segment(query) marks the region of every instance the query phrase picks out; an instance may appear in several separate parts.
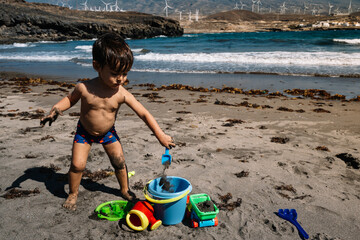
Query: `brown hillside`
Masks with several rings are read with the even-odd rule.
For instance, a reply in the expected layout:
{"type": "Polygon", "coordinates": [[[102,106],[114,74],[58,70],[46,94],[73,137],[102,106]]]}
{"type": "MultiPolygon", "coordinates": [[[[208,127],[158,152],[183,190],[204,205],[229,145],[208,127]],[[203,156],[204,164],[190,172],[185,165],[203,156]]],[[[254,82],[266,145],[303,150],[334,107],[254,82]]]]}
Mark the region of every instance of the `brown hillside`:
{"type": "Polygon", "coordinates": [[[232,22],[241,20],[242,21],[248,21],[261,20],[263,19],[263,15],[252,12],[245,10],[232,10],[230,11],[222,12],[210,15],[205,18],[207,20],[221,20],[230,21],[232,22]]]}

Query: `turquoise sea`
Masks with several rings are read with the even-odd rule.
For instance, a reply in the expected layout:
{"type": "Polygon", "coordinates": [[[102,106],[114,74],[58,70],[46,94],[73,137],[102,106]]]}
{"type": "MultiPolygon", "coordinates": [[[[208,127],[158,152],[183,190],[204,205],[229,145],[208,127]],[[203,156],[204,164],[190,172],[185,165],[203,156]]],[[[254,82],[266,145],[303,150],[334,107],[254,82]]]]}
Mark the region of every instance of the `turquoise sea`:
{"type": "MultiPolygon", "coordinates": [[[[162,36],[150,39],[143,39],[139,40],[127,39],[128,43],[134,52],[135,60],[132,71],[128,76],[132,84],[145,83],[154,83],[158,85],[176,83],[207,87],[220,87],[224,85],[249,89],[267,89],[271,91],[283,90],[290,88],[314,88],[323,89],[333,93],[345,94],[350,97],[360,95],[360,31],[354,30],[341,31],[276,32],[236,33],[191,34],[170,38],[162,36]]],[[[43,75],[67,81],[75,81],[79,78],[90,78],[96,76],[91,64],[91,51],[94,40],[84,41],[15,43],[10,45],[0,45],[0,71],[19,72],[27,74],[43,75]]]]}

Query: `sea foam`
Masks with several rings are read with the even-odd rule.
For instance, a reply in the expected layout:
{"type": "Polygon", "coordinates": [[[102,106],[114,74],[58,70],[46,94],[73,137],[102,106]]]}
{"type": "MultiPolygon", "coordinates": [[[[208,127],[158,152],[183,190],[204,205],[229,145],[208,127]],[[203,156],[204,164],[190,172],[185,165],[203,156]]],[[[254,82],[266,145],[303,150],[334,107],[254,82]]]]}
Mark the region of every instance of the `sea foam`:
{"type": "Polygon", "coordinates": [[[19,48],[24,48],[33,47],[37,46],[33,43],[13,43],[15,44],[10,44],[0,45],[0,49],[4,49],[19,48]]]}
{"type": "Polygon", "coordinates": [[[82,50],[86,52],[91,52],[92,50],[92,45],[78,45],[80,46],[76,46],[75,49],[82,50]]]}
{"type": "Polygon", "coordinates": [[[338,42],[343,43],[354,45],[359,45],[360,43],[360,39],[333,39],[334,42],[338,42]]]}
{"type": "Polygon", "coordinates": [[[350,53],[328,52],[295,52],[277,51],[275,52],[236,52],[208,53],[188,53],[170,54],[150,53],[143,55],[136,56],[136,59],[142,61],[154,61],[173,62],[196,63],[219,63],[242,64],[279,65],[291,65],[306,66],[310,65],[325,66],[360,66],[360,53],[350,53]]]}

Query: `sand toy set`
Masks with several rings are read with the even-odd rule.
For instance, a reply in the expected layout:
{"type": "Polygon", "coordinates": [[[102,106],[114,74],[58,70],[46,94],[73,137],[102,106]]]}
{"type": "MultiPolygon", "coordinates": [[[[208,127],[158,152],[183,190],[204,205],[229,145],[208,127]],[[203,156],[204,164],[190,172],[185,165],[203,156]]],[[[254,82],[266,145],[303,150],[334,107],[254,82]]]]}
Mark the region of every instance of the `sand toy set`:
{"type": "MultiPolygon", "coordinates": [[[[104,203],[98,206],[95,211],[100,219],[106,219],[110,221],[116,221],[125,218],[128,226],[135,231],[142,231],[146,229],[154,230],[163,225],[175,225],[181,223],[185,217],[191,228],[213,227],[218,226],[218,217],[219,209],[213,202],[208,194],[203,193],[189,195],[192,190],[192,186],[190,182],[184,178],[173,176],[165,176],[165,175],[148,182],[144,188],[143,193],[146,200],[144,201],[131,202],[118,200],[104,203]]],[[[295,209],[279,209],[276,214],[281,218],[290,222],[298,229],[299,235],[302,239],[308,239],[309,236],[297,221],[297,213],[295,209]]],[[[162,156],[162,165],[164,165],[164,170],[170,166],[172,158],[168,148],[162,156]]]]}
{"type": "MultiPolygon", "coordinates": [[[[111,221],[116,221],[125,218],[128,226],[135,231],[142,231],[146,229],[153,230],[157,229],[160,225],[175,225],[183,221],[185,215],[191,219],[191,226],[195,227],[218,226],[218,221],[216,215],[220,210],[211,201],[209,196],[205,194],[201,194],[189,195],[192,190],[192,186],[190,182],[184,178],[173,176],[163,176],[150,181],[144,188],[143,192],[146,201],[139,201],[135,203],[124,201],[112,201],[101,204],[95,210],[99,218],[111,221]],[[206,208],[206,204],[210,203],[210,208],[206,208]]],[[[170,166],[172,158],[167,148],[162,156],[162,164],[166,167],[170,166]]]]}

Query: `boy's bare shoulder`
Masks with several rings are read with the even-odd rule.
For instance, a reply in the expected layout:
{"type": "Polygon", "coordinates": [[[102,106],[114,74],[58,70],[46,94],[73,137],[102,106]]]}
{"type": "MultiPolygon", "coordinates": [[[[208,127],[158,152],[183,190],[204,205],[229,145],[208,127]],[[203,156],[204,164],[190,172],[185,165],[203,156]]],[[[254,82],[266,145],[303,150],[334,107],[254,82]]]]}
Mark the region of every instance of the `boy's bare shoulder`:
{"type": "Polygon", "coordinates": [[[90,79],[92,80],[88,80],[77,83],[75,87],[77,89],[75,90],[81,91],[81,92],[86,90],[88,88],[94,84],[94,79],[90,79]]]}
{"type": "Polygon", "coordinates": [[[119,89],[118,94],[119,94],[125,97],[129,96],[133,96],[127,89],[122,86],[120,86],[119,89]]]}
{"type": "Polygon", "coordinates": [[[90,86],[94,84],[96,78],[93,78],[93,79],[82,81],[76,84],[79,86],[90,86]]]}
{"type": "Polygon", "coordinates": [[[122,86],[121,86],[118,93],[121,98],[122,98],[123,102],[136,101],[136,99],[134,95],[125,88],[122,86]]]}

